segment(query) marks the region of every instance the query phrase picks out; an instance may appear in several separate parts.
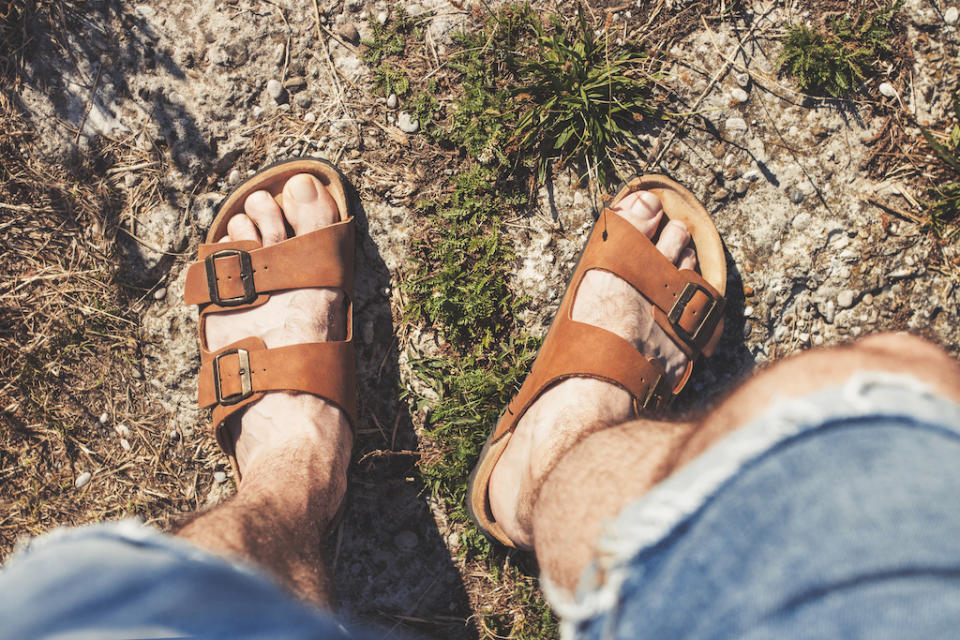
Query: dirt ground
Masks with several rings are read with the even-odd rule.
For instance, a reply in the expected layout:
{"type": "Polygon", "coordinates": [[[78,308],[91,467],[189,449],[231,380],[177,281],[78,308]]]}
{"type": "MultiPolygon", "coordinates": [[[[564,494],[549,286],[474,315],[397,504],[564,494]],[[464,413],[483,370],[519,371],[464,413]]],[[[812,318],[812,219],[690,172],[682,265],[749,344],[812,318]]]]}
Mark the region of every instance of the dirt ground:
{"type": "MultiPolygon", "coordinates": [[[[0,0],[3,27],[0,137],[0,553],[6,559],[18,541],[56,527],[135,515],[162,529],[233,494],[233,476],[196,406],[196,312],[181,301],[184,275],[220,198],[236,183],[277,158],[316,154],[338,163],[362,200],[355,319],[359,366],[361,417],[346,520],[332,546],[344,615],[437,638],[491,637],[483,617],[492,611],[522,617],[507,567],[531,576],[531,561],[518,554],[498,555],[505,571],[498,578],[460,552],[458,524],[424,491],[417,474],[423,416],[401,398],[401,389],[416,389],[409,363],[437,345],[430,329],[404,322],[401,283],[411,267],[407,252],[420,224],[415,203],[438,194],[464,164],[457,152],[431,144],[405,120],[407,104],[392,106],[374,90],[373,72],[356,40],[371,38],[371,19],[389,21],[398,7],[382,0],[336,0],[320,3],[285,0],[20,2],[0,0]]],[[[725,331],[717,356],[701,364],[680,403],[697,410],[756,367],[809,347],[834,344],[879,330],[911,330],[959,352],[958,246],[933,234],[919,212],[937,173],[919,127],[942,131],[953,117],[950,98],[957,89],[959,31],[945,19],[955,0],[906,0],[895,58],[850,101],[802,96],[778,70],[779,39],[787,22],[815,20],[838,3],[807,1],[698,2],[639,0],[627,3],[590,2],[592,19],[662,55],[662,78],[679,115],[668,123],[642,131],[630,172],[667,172],[705,201],[726,244],[729,276],[725,331]]],[[[521,314],[534,336],[545,330],[601,199],[567,171],[540,188],[537,206],[505,227],[517,255],[509,284],[529,298],[521,314]]],[[[406,52],[407,73],[448,78],[454,31],[473,28],[489,7],[427,0],[402,3],[408,15],[424,17],[425,45],[406,52]]],[[[535,2],[536,10],[572,15],[570,2],[535,2]]]]}

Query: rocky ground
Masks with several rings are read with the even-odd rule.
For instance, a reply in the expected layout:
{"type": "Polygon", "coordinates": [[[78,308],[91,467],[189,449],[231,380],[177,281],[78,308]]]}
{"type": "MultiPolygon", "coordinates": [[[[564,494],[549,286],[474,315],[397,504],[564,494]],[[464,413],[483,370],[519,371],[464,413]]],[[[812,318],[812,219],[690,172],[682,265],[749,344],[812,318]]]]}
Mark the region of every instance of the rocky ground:
{"type": "MultiPolygon", "coordinates": [[[[408,625],[443,638],[484,634],[469,619],[480,602],[472,566],[458,555],[458,533],[416,481],[418,422],[398,393],[412,383],[407,362],[430,349],[430,335],[401,321],[402,292],[408,245],[419,223],[414,203],[433,194],[452,169],[435,165],[405,104],[376,95],[359,40],[371,37],[368,17],[389,22],[395,5],[374,0],[344,0],[325,3],[255,0],[142,3],[90,0],[83,12],[68,17],[73,30],[51,33],[43,24],[27,25],[30,36],[14,98],[36,133],[30,152],[49,163],[62,163],[111,149],[106,178],[123,206],[95,241],[119,244],[123,285],[135,288],[138,350],[122,383],[142,400],[143,430],[112,460],[146,461],[158,452],[183,462],[193,475],[175,481],[177,511],[216,503],[232,492],[229,464],[217,452],[194,402],[198,360],[195,311],[181,301],[185,271],[222,195],[265,163],[291,155],[320,155],[336,162],[353,182],[363,203],[355,312],[361,387],[361,434],[346,520],[335,544],[338,581],[346,612],[387,626],[408,625]]],[[[916,213],[924,189],[918,123],[934,126],[948,118],[949,88],[956,89],[959,38],[955,0],[907,0],[903,9],[912,58],[905,67],[871,81],[869,90],[845,102],[808,98],[778,74],[779,37],[786,22],[808,19],[819,3],[752,1],[739,19],[701,21],[669,43],[664,80],[696,116],[679,116],[673,126],[645,131],[635,172],[668,172],[707,203],[728,250],[727,328],[717,356],[700,367],[684,399],[696,407],[759,365],[811,346],[835,344],[876,330],[907,329],[931,337],[956,353],[960,339],[957,247],[934,239],[916,213]]],[[[531,299],[522,313],[533,333],[543,332],[597,212],[598,198],[566,173],[540,190],[540,207],[505,225],[518,254],[511,285],[531,299]]],[[[471,28],[472,11],[451,1],[405,2],[409,15],[428,14],[424,50],[412,53],[429,69],[442,69],[456,29],[471,28]]],[[[639,2],[607,8],[613,28],[627,35],[684,2],[639,2]]],[[[109,466],[92,461],[71,467],[67,497],[87,471],[93,488],[109,466]]],[[[20,214],[4,208],[1,221],[20,214]]]]}

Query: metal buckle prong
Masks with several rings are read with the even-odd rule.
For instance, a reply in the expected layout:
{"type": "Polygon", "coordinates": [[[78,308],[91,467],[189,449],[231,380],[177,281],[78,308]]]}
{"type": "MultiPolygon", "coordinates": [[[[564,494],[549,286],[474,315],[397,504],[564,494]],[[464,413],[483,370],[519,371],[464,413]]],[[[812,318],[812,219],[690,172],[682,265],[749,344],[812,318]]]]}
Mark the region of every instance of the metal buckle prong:
{"type": "Polygon", "coordinates": [[[716,315],[722,308],[720,301],[716,298],[704,287],[696,283],[688,282],[668,313],[668,321],[679,336],[692,345],[698,345],[703,331],[708,328],[712,331],[716,326],[716,315]],[[687,306],[697,292],[702,292],[709,300],[709,306],[692,334],[680,326],[679,322],[687,306]]]}
{"type": "Polygon", "coordinates": [[[214,383],[217,400],[219,404],[228,406],[238,403],[252,395],[252,382],[249,353],[246,349],[239,348],[221,352],[215,356],[213,362],[214,383]],[[239,374],[241,381],[241,391],[226,396],[222,395],[220,369],[220,360],[225,357],[234,354],[238,356],[239,362],[239,374]]]}
{"type": "Polygon", "coordinates": [[[235,249],[224,249],[207,256],[205,260],[205,266],[209,295],[212,302],[221,306],[236,306],[253,302],[257,296],[253,275],[252,261],[249,252],[235,249]],[[241,280],[244,290],[243,295],[226,298],[220,296],[216,270],[216,259],[237,257],[240,263],[241,275],[241,280]]]}

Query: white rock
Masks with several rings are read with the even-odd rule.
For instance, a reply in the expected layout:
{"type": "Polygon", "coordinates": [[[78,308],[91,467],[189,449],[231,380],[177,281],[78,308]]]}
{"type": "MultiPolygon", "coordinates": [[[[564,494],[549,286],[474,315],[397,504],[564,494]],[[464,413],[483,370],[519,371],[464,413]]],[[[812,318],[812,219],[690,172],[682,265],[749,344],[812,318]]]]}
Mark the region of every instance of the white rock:
{"type": "Polygon", "coordinates": [[[235,169],[230,172],[228,179],[228,183],[233,184],[238,183],[241,177],[239,170],[235,169]]]}
{"type": "Polygon", "coordinates": [[[883,96],[891,98],[896,97],[897,93],[892,84],[885,82],[879,85],[879,91],[883,96]]]}
{"type": "Polygon", "coordinates": [[[226,473],[222,471],[218,471],[214,473],[214,480],[217,484],[221,484],[225,482],[227,478],[226,473]]]}
{"type": "Polygon", "coordinates": [[[168,439],[172,441],[176,441],[178,438],[178,432],[175,430],[171,430],[167,435],[168,439]]]}
{"type": "Polygon", "coordinates": [[[304,122],[309,123],[314,123],[316,120],[316,115],[312,112],[307,112],[303,117],[304,122]]]}
{"type": "Polygon", "coordinates": [[[748,317],[753,315],[755,309],[751,306],[746,306],[743,312],[744,316],[748,317]]]}
{"type": "Polygon", "coordinates": [[[397,125],[403,132],[412,134],[417,132],[419,128],[419,121],[412,118],[406,111],[399,111],[397,119],[397,125]]]}
{"type": "Polygon", "coordinates": [[[957,23],[960,18],[960,11],[957,7],[953,6],[948,8],[944,13],[944,19],[945,23],[949,25],[953,25],[957,23]]]}
{"type": "Polygon", "coordinates": [[[745,180],[749,182],[754,182],[758,181],[761,176],[761,171],[753,169],[744,173],[742,177],[745,180]]]}
{"type": "Polygon", "coordinates": [[[283,86],[277,79],[271,79],[267,82],[266,89],[267,94],[275,101],[279,102],[284,95],[285,91],[283,86]]]}
{"type": "Polygon", "coordinates": [[[388,17],[388,12],[384,11],[381,12],[377,14],[377,20],[380,25],[384,25],[387,21],[388,17]]]}
{"type": "Polygon", "coordinates": [[[91,472],[83,472],[76,478],[75,483],[75,487],[78,489],[82,488],[88,484],[92,476],[91,472]]]}
{"type": "Polygon", "coordinates": [[[855,296],[854,292],[849,290],[845,290],[837,296],[837,303],[839,307],[845,309],[853,306],[855,300],[855,296]]]}
{"type": "Polygon", "coordinates": [[[122,440],[121,438],[120,444],[122,449],[127,452],[131,451],[132,447],[130,443],[127,439],[123,438],[122,440]]]}
{"type": "Polygon", "coordinates": [[[836,307],[835,301],[831,300],[826,303],[826,306],[823,312],[824,319],[826,323],[831,324],[835,321],[836,307]]]}
{"type": "Polygon", "coordinates": [[[741,88],[735,88],[731,91],[731,95],[734,100],[740,103],[747,102],[749,98],[749,94],[745,90],[741,88]]]}
{"type": "Polygon", "coordinates": [[[115,430],[121,438],[126,438],[130,436],[131,432],[127,425],[119,424],[115,426],[115,430]]]}
{"type": "Polygon", "coordinates": [[[105,424],[107,423],[109,419],[109,415],[107,412],[103,412],[99,417],[99,420],[100,424],[105,424]]]}
{"type": "Polygon", "coordinates": [[[398,104],[398,98],[395,93],[391,93],[386,102],[388,108],[396,108],[398,104]]]}
{"type": "Polygon", "coordinates": [[[737,117],[731,117],[726,120],[725,125],[726,130],[732,132],[747,131],[748,127],[746,122],[743,118],[737,117]]]}
{"type": "Polygon", "coordinates": [[[739,86],[745,89],[749,86],[750,82],[750,75],[747,73],[740,73],[735,76],[735,80],[739,86]]]}
{"type": "Polygon", "coordinates": [[[154,291],[153,296],[154,300],[163,300],[166,296],[167,291],[165,287],[160,287],[154,291]]]}

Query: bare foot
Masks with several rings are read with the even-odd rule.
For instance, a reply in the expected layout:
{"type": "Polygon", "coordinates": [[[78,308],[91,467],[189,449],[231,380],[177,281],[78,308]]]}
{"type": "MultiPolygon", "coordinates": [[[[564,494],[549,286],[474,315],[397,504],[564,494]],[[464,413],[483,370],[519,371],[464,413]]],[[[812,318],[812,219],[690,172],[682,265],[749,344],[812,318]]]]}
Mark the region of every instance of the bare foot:
{"type": "MultiPolygon", "coordinates": [[[[532,509],[542,480],[562,453],[588,432],[635,418],[631,396],[625,389],[603,381],[585,378],[574,378],[560,382],[542,394],[523,416],[492,473],[489,488],[491,509],[497,522],[519,547],[532,548],[532,509]]],[[[593,270],[584,276],[572,309],[572,319],[610,330],[631,343],[646,356],[660,359],[672,384],[677,382],[687,366],[688,358],[654,320],[650,303],[628,283],[610,272],[593,270]]],[[[651,192],[634,192],[625,197],[614,210],[650,238],[654,237],[664,212],[659,199],[651,192]]],[[[692,269],[696,267],[696,254],[689,244],[691,236],[681,221],[671,221],[662,230],[656,244],[658,250],[680,268],[692,269]]]]}
{"type": "MultiPolygon", "coordinates": [[[[340,456],[352,438],[349,420],[342,410],[324,399],[305,393],[272,392],[228,420],[228,426],[235,443],[235,451],[244,482],[248,479],[246,469],[255,466],[259,457],[294,446],[302,449],[311,446],[323,449],[326,456],[340,456]]],[[[258,307],[239,311],[211,314],[206,321],[206,338],[209,349],[216,350],[245,337],[258,336],[270,348],[302,343],[344,340],[347,333],[344,292],[333,288],[306,288],[271,294],[269,301],[258,307]]],[[[319,181],[309,174],[298,174],[288,179],[283,189],[283,210],[267,191],[257,191],[248,196],[244,204],[245,214],[237,214],[229,220],[226,237],[220,241],[256,240],[266,247],[288,239],[287,224],[297,236],[340,221],[336,202],[319,181]]]]}

